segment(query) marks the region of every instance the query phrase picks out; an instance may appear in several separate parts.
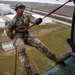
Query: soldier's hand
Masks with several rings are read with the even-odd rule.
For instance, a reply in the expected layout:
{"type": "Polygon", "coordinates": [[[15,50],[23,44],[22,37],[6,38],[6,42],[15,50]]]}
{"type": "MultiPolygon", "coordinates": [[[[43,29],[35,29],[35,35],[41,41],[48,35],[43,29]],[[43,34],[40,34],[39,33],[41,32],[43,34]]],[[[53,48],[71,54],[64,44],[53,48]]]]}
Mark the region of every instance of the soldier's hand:
{"type": "Polygon", "coordinates": [[[41,23],[42,23],[42,19],[41,18],[37,18],[39,19],[36,19],[36,23],[37,25],[41,23]]]}

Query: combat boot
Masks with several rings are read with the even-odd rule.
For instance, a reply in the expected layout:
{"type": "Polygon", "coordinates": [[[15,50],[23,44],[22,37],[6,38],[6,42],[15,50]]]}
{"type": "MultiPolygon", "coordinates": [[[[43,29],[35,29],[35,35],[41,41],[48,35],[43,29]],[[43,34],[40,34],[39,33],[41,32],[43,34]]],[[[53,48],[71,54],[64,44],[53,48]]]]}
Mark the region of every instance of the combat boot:
{"type": "Polygon", "coordinates": [[[31,67],[27,67],[26,69],[27,75],[33,75],[33,71],[32,73],[31,67]]]}
{"type": "Polygon", "coordinates": [[[58,58],[55,56],[51,59],[55,62],[56,66],[58,63],[64,63],[63,60],[64,62],[64,57],[58,58]]]}
{"type": "Polygon", "coordinates": [[[65,58],[63,57],[60,58],[59,57],[55,63],[56,65],[60,63],[64,63],[65,58]]]}
{"type": "Polygon", "coordinates": [[[72,54],[71,50],[70,52],[68,52],[63,56],[56,61],[56,64],[60,63],[65,64],[65,62],[64,61],[69,58],[72,54]]]}

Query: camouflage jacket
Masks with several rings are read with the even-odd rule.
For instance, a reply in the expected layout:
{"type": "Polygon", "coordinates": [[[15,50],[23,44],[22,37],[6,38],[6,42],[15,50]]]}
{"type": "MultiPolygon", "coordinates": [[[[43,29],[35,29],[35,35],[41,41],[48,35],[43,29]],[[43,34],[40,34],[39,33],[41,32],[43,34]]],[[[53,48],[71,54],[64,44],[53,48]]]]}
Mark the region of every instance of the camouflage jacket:
{"type": "Polygon", "coordinates": [[[10,38],[13,38],[9,36],[12,34],[12,27],[15,26],[14,29],[16,26],[16,30],[19,29],[24,29],[29,27],[29,23],[34,23],[35,22],[35,18],[29,13],[25,13],[21,16],[15,15],[15,17],[11,20],[12,21],[8,23],[7,26],[7,33],[10,38]]]}

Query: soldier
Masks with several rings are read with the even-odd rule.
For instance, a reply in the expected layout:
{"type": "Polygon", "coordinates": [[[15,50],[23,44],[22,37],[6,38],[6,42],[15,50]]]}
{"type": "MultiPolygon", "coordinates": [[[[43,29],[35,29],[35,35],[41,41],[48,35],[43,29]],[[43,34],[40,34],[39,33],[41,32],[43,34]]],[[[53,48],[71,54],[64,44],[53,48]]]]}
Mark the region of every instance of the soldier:
{"type": "Polygon", "coordinates": [[[25,33],[21,32],[22,33],[16,31],[18,31],[19,30],[23,30],[29,27],[29,23],[36,23],[36,25],[39,25],[42,21],[42,19],[40,18],[36,19],[29,13],[24,12],[25,6],[24,4],[19,2],[19,3],[16,4],[15,9],[16,13],[15,17],[11,20],[12,21],[8,23],[7,28],[7,33],[9,37],[10,38],[14,40],[14,46],[17,48],[18,52],[19,58],[21,61],[22,66],[26,71],[27,75],[32,75],[33,73],[31,69],[30,63],[29,62],[29,58],[26,52],[26,49],[25,44],[29,45],[36,48],[37,49],[47,57],[55,62],[57,61],[57,57],[49,51],[50,50],[46,47],[45,46],[39,39],[31,35],[30,35],[29,31],[23,32],[25,33]],[[17,32],[15,34],[14,31],[15,31],[17,32]]]}

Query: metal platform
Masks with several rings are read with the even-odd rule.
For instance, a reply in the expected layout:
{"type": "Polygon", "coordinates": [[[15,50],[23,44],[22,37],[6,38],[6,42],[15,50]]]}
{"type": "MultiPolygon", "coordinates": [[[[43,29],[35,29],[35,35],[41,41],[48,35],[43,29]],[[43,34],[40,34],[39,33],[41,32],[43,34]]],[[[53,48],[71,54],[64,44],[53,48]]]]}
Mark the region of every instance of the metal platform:
{"type": "Polygon", "coordinates": [[[41,75],[75,75],[75,56],[72,56],[70,57],[63,62],[65,63],[61,63],[57,65],[51,69],[50,69],[43,74],[41,75]]]}

